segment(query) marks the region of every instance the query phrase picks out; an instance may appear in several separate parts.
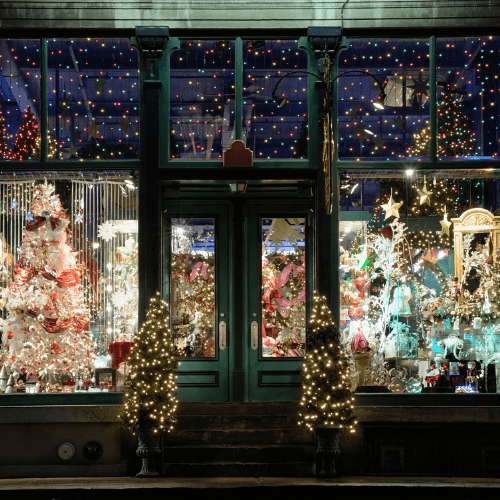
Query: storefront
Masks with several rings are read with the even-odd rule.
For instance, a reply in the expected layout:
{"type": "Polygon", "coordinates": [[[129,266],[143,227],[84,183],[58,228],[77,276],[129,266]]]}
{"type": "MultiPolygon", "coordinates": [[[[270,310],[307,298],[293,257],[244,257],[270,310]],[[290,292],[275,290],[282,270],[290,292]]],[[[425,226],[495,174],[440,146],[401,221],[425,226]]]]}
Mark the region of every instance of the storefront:
{"type": "Polygon", "coordinates": [[[0,462],[0,475],[29,475],[28,467],[37,466],[37,475],[94,474],[125,475],[130,437],[119,433],[118,418],[129,353],[151,297],[159,290],[170,305],[171,327],[180,361],[177,380],[181,405],[204,403],[295,403],[300,399],[302,363],[314,289],[326,296],[351,362],[351,382],[362,428],[357,438],[345,443],[345,474],[369,473],[421,473],[409,460],[410,435],[462,432],[469,423],[489,437],[480,446],[485,465],[469,472],[495,476],[500,447],[495,426],[500,388],[500,295],[498,252],[500,248],[500,130],[500,36],[491,19],[480,30],[436,16],[426,29],[411,23],[411,33],[393,18],[386,21],[390,34],[368,29],[361,19],[343,25],[350,3],[329,22],[302,24],[295,30],[244,27],[217,32],[202,23],[195,30],[169,21],[114,27],[96,22],[70,36],[50,16],[38,32],[5,30],[0,42],[0,195],[2,341],[0,383],[0,412],[5,412],[0,434],[14,446],[24,424],[23,450],[31,439],[42,452],[16,450],[0,462]],[[64,441],[76,443],[76,460],[65,463],[59,444],[64,441]],[[44,442],[39,436],[47,426],[60,429],[44,442]]]}

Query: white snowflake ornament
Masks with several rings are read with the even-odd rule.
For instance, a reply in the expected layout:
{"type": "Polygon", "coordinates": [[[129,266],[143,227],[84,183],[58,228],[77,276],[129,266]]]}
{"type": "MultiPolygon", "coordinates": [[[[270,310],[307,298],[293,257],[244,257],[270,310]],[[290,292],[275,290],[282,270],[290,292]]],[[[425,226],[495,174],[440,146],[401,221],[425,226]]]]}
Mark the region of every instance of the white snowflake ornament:
{"type": "Polygon", "coordinates": [[[109,221],[107,221],[102,224],[98,226],[98,236],[106,241],[109,241],[115,237],[118,230],[115,224],[109,221]]]}

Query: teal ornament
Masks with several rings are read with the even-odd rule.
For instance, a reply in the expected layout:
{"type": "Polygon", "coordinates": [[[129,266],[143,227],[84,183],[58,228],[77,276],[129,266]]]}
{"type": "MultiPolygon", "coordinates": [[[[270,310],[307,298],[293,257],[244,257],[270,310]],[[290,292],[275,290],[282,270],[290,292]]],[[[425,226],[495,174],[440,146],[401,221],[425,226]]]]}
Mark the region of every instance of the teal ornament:
{"type": "Polygon", "coordinates": [[[94,364],[95,368],[106,368],[108,364],[108,359],[106,355],[100,355],[98,356],[97,356],[95,361],[94,364]]]}

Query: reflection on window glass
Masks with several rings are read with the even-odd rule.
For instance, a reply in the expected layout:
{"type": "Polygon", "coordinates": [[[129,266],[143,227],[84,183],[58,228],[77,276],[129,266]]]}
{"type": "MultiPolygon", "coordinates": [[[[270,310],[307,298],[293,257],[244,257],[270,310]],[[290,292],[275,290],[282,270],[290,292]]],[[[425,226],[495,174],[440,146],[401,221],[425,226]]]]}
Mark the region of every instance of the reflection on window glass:
{"type": "Polygon", "coordinates": [[[499,197],[500,175],[499,171],[432,171],[409,175],[407,171],[377,173],[371,172],[349,172],[350,182],[368,183],[362,211],[340,210],[340,257],[341,292],[340,319],[343,343],[351,356],[353,389],[363,392],[384,391],[413,393],[426,392],[498,392],[500,388],[500,262],[499,197]]]}
{"type": "Polygon", "coordinates": [[[261,353],[263,357],[302,357],[305,351],[306,317],[305,233],[305,219],[290,218],[262,219],[262,349],[261,353]]]}
{"type": "Polygon", "coordinates": [[[206,159],[221,158],[224,150],[229,147],[234,139],[235,87],[235,56],[234,41],[222,40],[216,41],[182,40],[180,50],[172,52],[170,59],[170,100],[171,134],[170,157],[206,159]]]}
{"type": "MultiPolygon", "coordinates": [[[[500,37],[472,37],[470,38],[439,38],[436,43],[437,63],[436,77],[437,81],[437,96],[438,158],[443,159],[458,159],[471,156],[484,159],[497,158],[499,153],[499,139],[500,111],[498,103],[500,66],[500,37]]],[[[419,139],[425,149],[427,143],[424,134],[419,139]]]]}
{"type": "Polygon", "coordinates": [[[56,180],[51,173],[0,179],[1,210],[0,215],[0,274],[2,329],[0,356],[0,390],[7,393],[96,391],[121,389],[126,372],[126,362],[138,328],[137,223],[137,206],[133,180],[129,174],[101,175],[99,179],[92,176],[59,172],[56,180]],[[95,368],[109,368],[110,382],[94,388],[95,368]]]}
{"type": "Polygon", "coordinates": [[[8,159],[23,160],[38,159],[40,155],[40,133],[39,129],[41,96],[40,91],[40,44],[38,40],[8,40],[2,39],[0,43],[0,159],[8,159]]]}
{"type": "Polygon", "coordinates": [[[215,241],[214,237],[215,225],[214,219],[172,219],[171,242],[171,302],[172,312],[171,319],[176,348],[179,356],[196,357],[215,357],[215,241]]]}
{"type": "Polygon", "coordinates": [[[246,40],[243,46],[243,131],[242,135],[247,147],[254,151],[254,158],[307,158],[307,140],[308,136],[307,119],[307,75],[298,73],[284,78],[276,89],[277,96],[287,98],[287,104],[281,109],[271,95],[279,79],[288,73],[301,70],[307,71],[307,53],[298,47],[298,42],[291,40],[246,40]]]}
{"type": "Polygon", "coordinates": [[[49,140],[48,155],[50,159],[125,159],[138,158],[139,138],[139,86],[138,51],[129,45],[129,39],[99,38],[89,39],[49,39],[48,44],[48,94],[49,140]]]}
{"type": "Polygon", "coordinates": [[[353,71],[368,72],[375,76],[383,86],[387,96],[384,102],[385,110],[379,110],[372,105],[377,99],[380,90],[374,79],[369,76],[355,73],[342,76],[338,79],[338,97],[339,159],[384,160],[424,159],[429,154],[415,150],[413,136],[429,126],[429,44],[427,40],[401,39],[352,40],[347,49],[340,54],[338,72],[353,71]]]}

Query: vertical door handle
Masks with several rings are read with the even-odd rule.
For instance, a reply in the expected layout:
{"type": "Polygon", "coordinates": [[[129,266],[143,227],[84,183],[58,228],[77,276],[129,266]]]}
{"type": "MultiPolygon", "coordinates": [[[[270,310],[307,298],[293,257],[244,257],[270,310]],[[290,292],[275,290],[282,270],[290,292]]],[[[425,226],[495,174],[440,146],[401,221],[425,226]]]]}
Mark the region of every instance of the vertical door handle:
{"type": "Polygon", "coordinates": [[[226,322],[224,321],[220,321],[219,326],[219,349],[221,350],[225,350],[226,346],[226,322]]]}
{"type": "Polygon", "coordinates": [[[254,320],[251,324],[251,347],[254,351],[258,349],[258,322],[254,320]]]}

